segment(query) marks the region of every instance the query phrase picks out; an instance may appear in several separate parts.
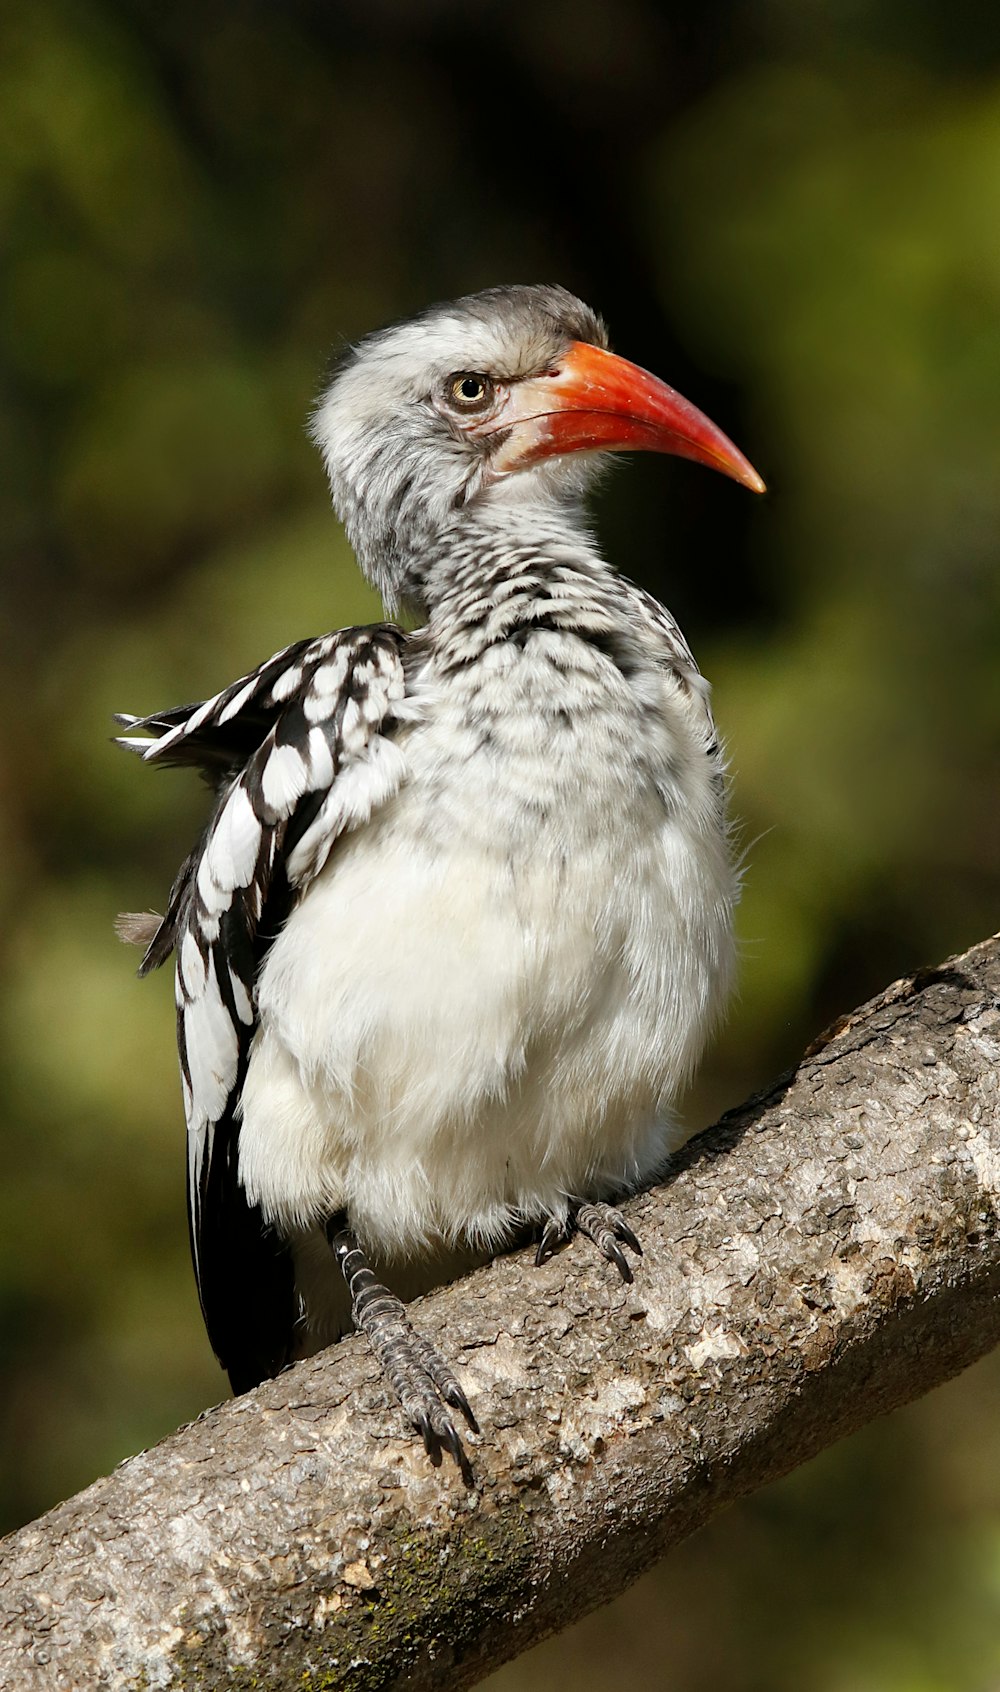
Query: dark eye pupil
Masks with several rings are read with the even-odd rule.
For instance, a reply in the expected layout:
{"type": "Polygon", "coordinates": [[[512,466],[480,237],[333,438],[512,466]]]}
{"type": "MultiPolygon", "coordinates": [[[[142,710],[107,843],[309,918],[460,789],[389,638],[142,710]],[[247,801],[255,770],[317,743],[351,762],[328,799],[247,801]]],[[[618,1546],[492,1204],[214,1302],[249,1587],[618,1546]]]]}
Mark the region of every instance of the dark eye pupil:
{"type": "Polygon", "coordinates": [[[483,384],[477,377],[469,376],[463,379],[461,383],[461,393],[466,399],[471,400],[479,398],[483,391],[483,384]]]}

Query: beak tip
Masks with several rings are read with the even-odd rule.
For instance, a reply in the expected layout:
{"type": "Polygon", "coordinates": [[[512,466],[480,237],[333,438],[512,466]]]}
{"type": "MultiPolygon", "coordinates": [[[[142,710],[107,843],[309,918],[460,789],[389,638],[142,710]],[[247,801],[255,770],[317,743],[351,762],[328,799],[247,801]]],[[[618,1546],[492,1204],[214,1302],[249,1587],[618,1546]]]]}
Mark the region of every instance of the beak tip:
{"type": "Polygon", "coordinates": [[[746,457],[727,440],[725,444],[728,450],[716,459],[716,467],[748,490],[756,494],[764,494],[767,490],[767,486],[763,478],[746,457]]]}
{"type": "Polygon", "coordinates": [[[725,453],[714,453],[702,460],[753,493],[762,494],[768,490],[764,480],[752,465],[730,442],[725,442],[728,449],[725,453]]]}

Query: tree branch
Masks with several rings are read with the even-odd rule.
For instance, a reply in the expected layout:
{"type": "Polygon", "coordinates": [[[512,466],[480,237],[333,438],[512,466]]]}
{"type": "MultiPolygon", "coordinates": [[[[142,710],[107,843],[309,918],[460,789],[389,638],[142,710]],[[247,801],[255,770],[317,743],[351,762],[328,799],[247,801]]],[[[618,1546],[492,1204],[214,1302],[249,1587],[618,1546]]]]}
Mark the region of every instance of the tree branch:
{"type": "Polygon", "coordinates": [[[683,1149],[664,1186],[633,1201],[627,1212],[647,1250],[630,1290],[580,1242],[535,1272],[519,1252],[421,1302],[419,1324],[455,1360],[485,1429],[473,1452],[479,1487],[467,1493],[450,1464],[434,1472],[387,1399],[363,1343],[348,1340],[183,1429],[9,1539],[0,1550],[0,1684],[24,1689],[154,1688],[461,1688],[615,1593],[724,1505],[778,1476],[875,1416],[921,1394],[978,1358],[1000,1338],[1000,1068],[1000,944],[995,940],[890,988],[811,1047],[798,1068],[683,1149]]]}

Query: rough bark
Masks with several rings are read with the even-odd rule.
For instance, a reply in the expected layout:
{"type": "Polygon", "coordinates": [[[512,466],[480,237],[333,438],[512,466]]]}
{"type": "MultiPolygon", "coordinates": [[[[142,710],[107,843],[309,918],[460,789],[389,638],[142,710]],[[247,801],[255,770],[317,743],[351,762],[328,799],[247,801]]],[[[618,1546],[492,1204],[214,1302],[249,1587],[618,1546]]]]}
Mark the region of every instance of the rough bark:
{"type": "Polygon", "coordinates": [[[924,1392],[979,1357],[1000,1338],[1000,1086],[1000,944],[991,940],[942,966],[897,983],[817,1042],[797,1068],[684,1148],[663,1186],[631,1202],[627,1212],[647,1251],[630,1289],[579,1240],[537,1272],[517,1253],[420,1303],[419,1323],[459,1365],[484,1430],[473,1451],[478,1487],[467,1492],[451,1464],[433,1471],[384,1394],[364,1345],[353,1340],[214,1410],[13,1536],[0,1549],[0,1684],[21,1689],[88,1688],[460,1688],[615,1593],[724,1505],[790,1469],[862,1423],[924,1392]]]}

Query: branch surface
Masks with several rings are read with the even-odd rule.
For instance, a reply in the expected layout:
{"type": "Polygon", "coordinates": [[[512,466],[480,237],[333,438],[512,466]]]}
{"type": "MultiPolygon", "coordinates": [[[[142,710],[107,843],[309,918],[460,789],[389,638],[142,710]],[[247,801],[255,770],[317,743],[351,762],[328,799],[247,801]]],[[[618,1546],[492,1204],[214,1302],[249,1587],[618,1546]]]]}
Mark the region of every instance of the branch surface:
{"type": "Polygon", "coordinates": [[[351,1339],[202,1417],[0,1545],[0,1684],[28,1692],[127,1688],[294,1689],[466,1688],[508,1658],[612,1596],[719,1509],[967,1366],[1000,1340],[1000,942],[992,939],[939,967],[898,982],[816,1042],[796,1069],[684,1147],[663,1186],[625,1207],[646,1249],[630,1289],[580,1241],[535,1271],[519,1252],[420,1302],[418,1322],[453,1360],[484,1428],[470,1446],[479,1486],[467,1492],[451,1464],[433,1471],[387,1398],[363,1343],[351,1339]]]}

